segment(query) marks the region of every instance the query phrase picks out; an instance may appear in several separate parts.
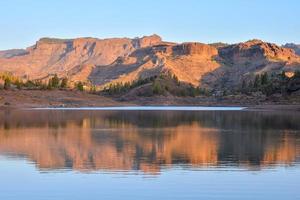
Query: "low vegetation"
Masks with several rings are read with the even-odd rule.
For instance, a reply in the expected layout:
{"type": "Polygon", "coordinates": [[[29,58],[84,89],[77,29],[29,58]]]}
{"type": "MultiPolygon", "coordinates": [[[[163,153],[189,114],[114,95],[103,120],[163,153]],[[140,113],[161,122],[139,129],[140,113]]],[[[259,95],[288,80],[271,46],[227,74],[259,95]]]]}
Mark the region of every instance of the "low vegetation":
{"type": "MultiPolygon", "coordinates": [[[[203,88],[193,86],[193,85],[182,82],[174,75],[170,73],[164,73],[159,75],[137,80],[132,82],[108,84],[100,93],[113,96],[121,96],[126,95],[150,97],[159,95],[168,96],[168,95],[182,97],[209,96],[223,96],[240,94],[249,95],[256,93],[260,93],[267,96],[275,94],[279,94],[283,96],[287,96],[300,90],[300,71],[296,71],[293,76],[288,76],[283,72],[277,74],[273,73],[263,73],[244,78],[241,82],[240,87],[231,90],[227,88],[216,90],[210,90],[203,88]]],[[[67,77],[59,78],[56,74],[46,81],[38,80],[25,80],[15,77],[8,73],[2,73],[0,76],[0,89],[8,90],[12,89],[39,90],[49,90],[58,89],[84,91],[94,94],[98,94],[99,92],[95,86],[89,83],[79,81],[71,85],[67,77]]]]}
{"type": "Polygon", "coordinates": [[[300,72],[296,71],[292,77],[290,77],[286,76],[285,72],[283,72],[276,74],[275,73],[269,74],[268,73],[258,74],[254,77],[254,79],[247,80],[243,80],[241,86],[240,92],[248,95],[254,92],[260,92],[268,96],[275,94],[288,95],[299,90],[300,90],[300,72]]]}
{"type": "Polygon", "coordinates": [[[7,90],[12,89],[17,89],[36,90],[44,90],[61,89],[65,89],[69,88],[69,83],[67,78],[66,77],[62,78],[60,78],[56,75],[55,75],[47,81],[39,80],[22,79],[14,76],[9,73],[2,73],[0,76],[0,80],[4,81],[3,82],[3,87],[0,86],[0,88],[7,90]]]}
{"type": "Polygon", "coordinates": [[[127,93],[131,91],[138,96],[147,96],[164,95],[164,96],[168,95],[179,96],[183,97],[188,96],[193,97],[201,95],[211,95],[210,91],[206,90],[205,88],[195,87],[193,85],[180,82],[176,76],[169,73],[165,73],[160,75],[138,80],[133,82],[111,84],[102,91],[105,93],[111,95],[122,95],[127,93]]]}

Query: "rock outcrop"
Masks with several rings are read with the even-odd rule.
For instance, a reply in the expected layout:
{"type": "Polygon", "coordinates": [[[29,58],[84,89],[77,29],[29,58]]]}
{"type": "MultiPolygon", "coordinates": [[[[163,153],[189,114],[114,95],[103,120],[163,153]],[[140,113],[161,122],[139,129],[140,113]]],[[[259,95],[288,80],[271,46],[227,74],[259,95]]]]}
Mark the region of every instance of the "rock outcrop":
{"type": "Polygon", "coordinates": [[[234,63],[238,64],[242,64],[246,62],[254,62],[263,59],[275,60],[280,61],[292,61],[296,60],[299,61],[299,57],[297,56],[293,50],[287,48],[283,48],[271,43],[266,43],[260,40],[251,40],[244,43],[242,43],[231,45],[221,48],[220,49],[219,53],[221,58],[229,60],[234,63]]]}

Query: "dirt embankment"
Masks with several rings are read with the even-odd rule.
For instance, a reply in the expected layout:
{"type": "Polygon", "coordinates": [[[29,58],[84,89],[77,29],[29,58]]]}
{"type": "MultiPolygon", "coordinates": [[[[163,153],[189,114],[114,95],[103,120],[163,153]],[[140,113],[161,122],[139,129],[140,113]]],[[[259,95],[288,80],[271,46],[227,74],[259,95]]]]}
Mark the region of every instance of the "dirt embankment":
{"type": "Polygon", "coordinates": [[[112,106],[144,105],[170,105],[187,106],[187,105],[194,106],[239,106],[248,107],[249,110],[283,110],[300,111],[300,101],[298,98],[282,99],[262,99],[246,96],[228,96],[216,98],[217,97],[177,97],[167,96],[145,97],[119,98],[114,98],[101,95],[85,93],[84,92],[57,90],[46,91],[36,90],[20,90],[16,91],[8,90],[0,90],[0,109],[9,108],[22,108],[45,107],[89,107],[112,106]]]}
{"type": "Polygon", "coordinates": [[[92,106],[90,107],[97,106],[108,106],[119,105],[123,103],[114,101],[113,99],[107,98],[99,95],[95,95],[82,92],[73,91],[51,90],[53,91],[30,90],[26,90],[12,91],[0,90],[0,108],[6,107],[19,108],[44,107],[77,107],[92,106]]]}

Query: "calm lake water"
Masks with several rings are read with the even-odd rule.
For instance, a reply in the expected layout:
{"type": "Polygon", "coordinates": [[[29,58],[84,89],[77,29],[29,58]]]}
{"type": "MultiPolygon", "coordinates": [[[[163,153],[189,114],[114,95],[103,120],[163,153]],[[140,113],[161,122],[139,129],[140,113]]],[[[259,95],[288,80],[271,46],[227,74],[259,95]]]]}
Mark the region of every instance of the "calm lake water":
{"type": "Polygon", "coordinates": [[[51,110],[13,110],[0,111],[0,200],[44,200],[61,199],[65,200],[106,199],[136,199],[140,200],[151,199],[252,199],[300,199],[300,112],[266,112],[244,111],[236,108],[232,109],[190,109],[186,112],[182,109],[141,109],[123,109],[108,110],[102,109],[90,110],[86,108],[79,110],[65,110],[61,109],[51,110]]]}

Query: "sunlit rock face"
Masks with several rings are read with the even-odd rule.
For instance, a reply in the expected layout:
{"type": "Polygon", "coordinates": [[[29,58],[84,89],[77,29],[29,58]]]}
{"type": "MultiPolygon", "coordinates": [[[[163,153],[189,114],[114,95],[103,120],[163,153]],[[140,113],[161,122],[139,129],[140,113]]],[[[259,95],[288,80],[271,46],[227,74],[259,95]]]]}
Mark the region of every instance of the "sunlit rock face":
{"type": "Polygon", "coordinates": [[[271,43],[267,43],[260,40],[251,40],[244,43],[241,43],[220,48],[220,56],[224,58],[229,59],[235,63],[237,64],[241,64],[245,62],[253,62],[268,59],[272,59],[284,61],[299,61],[299,57],[296,55],[294,51],[288,48],[283,48],[271,43]]]}
{"type": "Polygon", "coordinates": [[[32,79],[42,79],[53,74],[57,74],[60,76],[68,76],[71,78],[74,73],[82,80],[86,80],[87,76],[76,74],[81,72],[82,71],[77,69],[80,69],[86,65],[107,65],[112,63],[119,57],[126,56],[138,48],[145,47],[157,44],[161,42],[160,36],[153,35],[135,39],[123,38],[102,39],[92,38],[63,39],[47,38],[43,38],[36,42],[36,44],[31,47],[27,48],[26,53],[15,53],[11,51],[10,56],[7,56],[9,52],[3,52],[4,56],[0,56],[0,71],[12,72],[15,76],[26,76],[32,79]]]}
{"type": "Polygon", "coordinates": [[[62,112],[56,111],[39,113],[35,112],[0,112],[0,156],[22,157],[37,164],[38,168],[42,170],[52,170],[69,169],[81,171],[139,171],[147,173],[159,173],[162,168],[179,166],[197,168],[216,166],[236,166],[248,169],[258,169],[279,164],[290,165],[300,162],[300,135],[295,133],[300,130],[298,116],[289,115],[283,116],[278,116],[271,114],[255,114],[255,121],[252,113],[231,113],[227,114],[218,112],[196,113],[169,112],[165,113],[153,112],[133,112],[129,114],[125,112],[62,112]]]}

